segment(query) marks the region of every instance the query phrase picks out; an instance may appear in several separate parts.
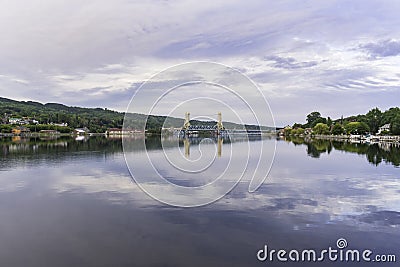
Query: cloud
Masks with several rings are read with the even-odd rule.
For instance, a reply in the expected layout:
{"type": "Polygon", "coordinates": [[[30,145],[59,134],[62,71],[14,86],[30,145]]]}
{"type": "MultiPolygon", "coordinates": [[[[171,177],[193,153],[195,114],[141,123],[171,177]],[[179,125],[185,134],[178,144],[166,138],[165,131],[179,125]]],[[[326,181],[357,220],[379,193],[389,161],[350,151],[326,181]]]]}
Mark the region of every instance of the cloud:
{"type": "Polygon", "coordinates": [[[360,48],[366,51],[370,57],[374,59],[384,57],[388,57],[400,55],[400,41],[399,41],[392,39],[387,39],[389,40],[385,40],[373,43],[369,43],[362,45],[360,45],[360,48]]]}
{"type": "Polygon", "coordinates": [[[0,75],[0,79],[4,80],[8,82],[13,82],[25,85],[28,85],[29,83],[29,81],[24,79],[22,79],[12,75],[0,75]]]}
{"type": "Polygon", "coordinates": [[[285,57],[273,56],[268,56],[264,58],[266,59],[264,60],[275,62],[271,65],[276,68],[291,69],[306,68],[315,66],[319,63],[316,61],[312,61],[300,62],[295,59],[296,58],[291,57],[283,58],[285,57]]]}

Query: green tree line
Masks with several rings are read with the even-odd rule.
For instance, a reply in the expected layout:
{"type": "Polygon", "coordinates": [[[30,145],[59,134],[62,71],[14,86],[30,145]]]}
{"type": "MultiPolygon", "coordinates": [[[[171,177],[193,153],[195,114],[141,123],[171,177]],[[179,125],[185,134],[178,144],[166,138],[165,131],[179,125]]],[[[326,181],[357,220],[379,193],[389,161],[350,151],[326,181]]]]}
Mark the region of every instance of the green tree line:
{"type": "MultiPolygon", "coordinates": [[[[28,117],[39,122],[39,125],[24,125],[32,131],[49,130],[57,130],[63,133],[71,131],[76,128],[88,128],[90,132],[99,133],[103,133],[109,128],[122,128],[124,123],[125,113],[111,110],[104,108],[92,108],[72,107],[56,103],[51,103],[43,104],[38,102],[28,101],[18,101],[0,97],[0,115],[3,121],[0,127],[0,132],[11,132],[13,125],[6,124],[8,118],[21,118],[28,117]],[[52,123],[67,123],[68,127],[62,127],[49,124],[52,123]]],[[[130,113],[126,116],[129,118],[126,123],[126,127],[140,130],[146,121],[145,127],[148,132],[153,133],[160,133],[162,127],[182,127],[184,120],[179,118],[168,118],[165,116],[157,116],[153,115],[147,116],[143,114],[134,113],[130,113]]],[[[234,123],[226,122],[225,126],[232,128],[240,128],[240,125],[234,123]]],[[[245,125],[246,129],[260,129],[260,127],[255,125],[245,125]]],[[[191,120],[192,124],[204,123],[215,124],[215,122],[200,122],[196,120],[191,120]]],[[[263,129],[270,129],[265,127],[261,127],[263,129]]]]}
{"type": "Polygon", "coordinates": [[[285,129],[286,135],[297,135],[304,134],[306,128],[311,128],[314,134],[331,134],[335,135],[348,134],[363,134],[370,133],[375,134],[378,132],[379,128],[386,124],[390,124],[390,128],[388,132],[384,132],[380,134],[400,135],[400,107],[394,107],[382,112],[379,108],[374,108],[364,114],[333,120],[329,117],[322,117],[320,112],[314,111],[307,115],[305,124],[295,123],[291,128],[285,129]]]}

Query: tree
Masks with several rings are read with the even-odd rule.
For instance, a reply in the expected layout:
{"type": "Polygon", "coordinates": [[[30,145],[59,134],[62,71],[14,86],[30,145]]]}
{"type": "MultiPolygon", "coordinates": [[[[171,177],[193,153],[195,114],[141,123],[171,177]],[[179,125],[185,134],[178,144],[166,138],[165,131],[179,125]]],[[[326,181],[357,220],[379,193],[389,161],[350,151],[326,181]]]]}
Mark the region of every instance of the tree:
{"type": "Polygon", "coordinates": [[[313,132],[316,134],[329,134],[329,126],[327,124],[323,123],[317,123],[313,128],[313,132]]]}
{"type": "Polygon", "coordinates": [[[302,126],[302,124],[298,123],[294,123],[292,127],[293,129],[297,128],[301,128],[302,126]]]}
{"type": "Polygon", "coordinates": [[[291,135],[300,135],[304,134],[305,130],[303,128],[299,127],[300,128],[292,129],[291,131],[291,135]]]}
{"type": "Polygon", "coordinates": [[[382,121],[382,112],[377,108],[375,108],[371,110],[366,114],[366,121],[372,133],[376,133],[381,125],[382,121]]]}
{"type": "Polygon", "coordinates": [[[299,135],[303,135],[305,131],[306,130],[300,127],[298,128],[297,129],[297,134],[299,135]]]}
{"type": "Polygon", "coordinates": [[[398,114],[391,120],[390,127],[390,132],[395,135],[400,135],[400,114],[398,114]]]}
{"type": "Polygon", "coordinates": [[[0,132],[5,133],[11,133],[13,126],[8,124],[0,124],[0,132]]]}
{"type": "Polygon", "coordinates": [[[341,124],[337,123],[333,126],[332,130],[332,134],[335,135],[340,135],[344,133],[345,133],[345,129],[344,128],[341,124]]]}
{"type": "Polygon", "coordinates": [[[308,114],[306,119],[307,121],[307,125],[310,127],[312,127],[316,125],[316,120],[321,118],[321,116],[320,112],[315,111],[308,114]]]}
{"type": "Polygon", "coordinates": [[[365,133],[369,132],[369,127],[366,123],[362,122],[351,122],[347,124],[346,125],[345,127],[347,134],[357,134],[361,135],[362,134],[367,134],[365,133]]]}
{"type": "Polygon", "coordinates": [[[390,108],[390,109],[385,111],[382,115],[382,125],[389,123],[396,117],[396,115],[400,114],[400,108],[396,107],[397,108],[390,108]]]}
{"type": "Polygon", "coordinates": [[[332,126],[332,121],[330,117],[328,117],[327,120],[327,124],[329,127],[332,126]]]}
{"type": "Polygon", "coordinates": [[[292,131],[292,128],[290,127],[286,127],[285,126],[284,131],[285,136],[287,136],[291,135],[292,131]]]}
{"type": "Polygon", "coordinates": [[[320,123],[327,124],[327,119],[322,117],[318,118],[314,121],[310,127],[314,127],[316,124],[320,123]]]}

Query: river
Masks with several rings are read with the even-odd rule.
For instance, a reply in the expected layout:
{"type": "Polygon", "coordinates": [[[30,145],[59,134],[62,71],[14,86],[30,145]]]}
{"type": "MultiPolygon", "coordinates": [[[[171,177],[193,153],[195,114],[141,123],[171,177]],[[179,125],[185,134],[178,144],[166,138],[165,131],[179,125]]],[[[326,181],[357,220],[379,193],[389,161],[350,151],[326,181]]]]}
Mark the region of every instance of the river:
{"type": "MultiPolygon", "coordinates": [[[[344,238],[349,248],[362,250],[369,249],[375,254],[397,254],[397,263],[368,263],[368,266],[397,266],[400,256],[400,148],[395,146],[374,144],[354,144],[320,140],[308,141],[303,139],[281,140],[270,138],[250,140],[251,146],[259,147],[263,143],[276,145],[276,154],[268,177],[258,190],[253,193],[248,192],[248,181],[242,181],[228,194],[216,202],[198,208],[184,208],[174,207],[158,202],[143,192],[133,180],[127,167],[120,139],[107,139],[103,137],[93,137],[86,139],[61,138],[52,140],[8,138],[1,139],[2,155],[0,162],[0,259],[1,266],[185,266],[311,266],[306,262],[280,262],[275,258],[273,262],[262,262],[257,259],[257,252],[266,245],[271,249],[301,250],[308,249],[322,250],[329,247],[336,247],[337,239],[344,238]]],[[[221,154],[214,164],[222,164],[233,148],[243,146],[243,141],[223,142],[221,154]]],[[[146,146],[156,158],[164,153],[159,138],[147,138],[146,146]]],[[[146,153],[139,144],[144,140],[132,139],[132,153],[138,158],[146,158],[146,153]]],[[[365,262],[334,262],[326,259],[321,266],[365,266],[365,262]]],[[[191,142],[191,156],[196,157],[198,142],[191,142]]],[[[206,152],[208,146],[214,148],[214,142],[200,142],[206,152]]],[[[172,181],[186,183],[181,177],[170,177],[172,181]]],[[[138,175],[145,175],[138,165],[138,175]]],[[[172,152],[181,148],[171,147],[172,152]]],[[[196,181],[200,184],[206,181],[196,181]]]]}

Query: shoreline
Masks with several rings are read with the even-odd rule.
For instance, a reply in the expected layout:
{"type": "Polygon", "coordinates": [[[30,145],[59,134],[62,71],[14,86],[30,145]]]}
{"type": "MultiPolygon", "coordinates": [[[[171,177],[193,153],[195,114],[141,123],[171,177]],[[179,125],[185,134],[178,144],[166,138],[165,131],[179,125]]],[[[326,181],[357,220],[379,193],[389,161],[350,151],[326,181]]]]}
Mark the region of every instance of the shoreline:
{"type": "Polygon", "coordinates": [[[372,142],[370,143],[377,142],[388,142],[393,143],[400,142],[400,136],[396,135],[397,136],[371,136],[367,137],[358,135],[343,135],[339,136],[331,135],[313,135],[312,138],[321,139],[340,140],[359,141],[372,142]]]}
{"type": "Polygon", "coordinates": [[[286,138],[288,138],[286,137],[293,138],[314,139],[319,140],[326,140],[344,142],[360,143],[375,144],[400,144],[400,136],[396,135],[397,136],[372,136],[368,137],[362,136],[356,135],[358,136],[352,135],[292,135],[288,136],[280,136],[286,138]]]}

